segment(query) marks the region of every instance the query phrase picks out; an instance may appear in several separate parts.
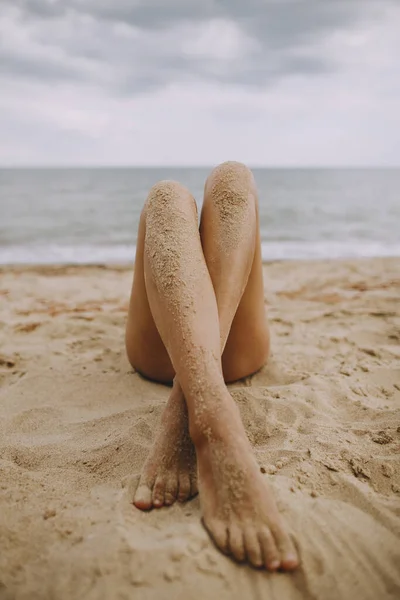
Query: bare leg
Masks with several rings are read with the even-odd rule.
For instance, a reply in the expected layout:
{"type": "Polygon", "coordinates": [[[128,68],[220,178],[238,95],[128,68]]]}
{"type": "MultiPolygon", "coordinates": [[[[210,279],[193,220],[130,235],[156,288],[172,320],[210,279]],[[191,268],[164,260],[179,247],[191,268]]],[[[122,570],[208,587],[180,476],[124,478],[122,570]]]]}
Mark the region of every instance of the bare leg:
{"type": "MultiPolygon", "coordinates": [[[[143,467],[139,486],[135,495],[135,505],[142,510],[170,505],[177,500],[184,501],[197,493],[197,470],[195,450],[189,435],[187,409],[182,390],[176,380],[163,413],[159,430],[148,457],[143,467]]],[[[145,205],[141,216],[138,234],[134,275],[126,331],[126,346],[128,357],[133,367],[145,376],[158,382],[169,383],[173,380],[175,373],[167,351],[157,329],[149,304],[145,284],[144,261],[144,249],[146,233],[147,205],[145,205]]]]}
{"type": "MultiPolygon", "coordinates": [[[[247,558],[255,566],[295,568],[297,561],[295,550],[285,531],[271,494],[261,477],[243,429],[238,411],[225,387],[220,356],[221,342],[226,335],[220,327],[217,302],[209,272],[206,265],[198,232],[194,204],[187,192],[176,184],[164,184],[153,188],[147,206],[147,228],[144,267],[148,297],[152,313],[185,395],[188,410],[191,436],[195,444],[198,460],[202,502],[205,524],[220,549],[231,552],[239,561],[247,558]]],[[[220,195],[219,219],[224,220],[228,233],[227,243],[233,253],[240,238],[247,239],[248,249],[243,270],[248,273],[254,261],[254,244],[255,202],[248,199],[253,192],[247,170],[238,181],[233,169],[226,167],[222,174],[226,184],[233,186],[228,199],[236,219],[229,219],[220,195]]],[[[221,306],[231,307],[232,319],[247,283],[244,277],[235,300],[222,302],[221,306]]],[[[218,207],[218,194],[227,192],[214,186],[213,193],[218,207]]]]}
{"type": "MultiPolygon", "coordinates": [[[[265,316],[261,252],[256,192],[252,176],[246,167],[238,163],[228,163],[214,169],[206,184],[200,230],[204,255],[214,288],[219,312],[222,360],[225,381],[234,381],[258,370],[266,361],[269,350],[269,333],[265,316]],[[231,196],[238,193],[230,188],[237,186],[238,179],[246,185],[243,215],[246,219],[245,238],[241,234],[243,223],[237,223],[235,212],[229,204],[231,196]],[[247,196],[248,184],[252,192],[247,196]],[[232,236],[237,238],[233,244],[232,236]]],[[[143,468],[140,483],[136,492],[134,502],[137,507],[146,510],[172,504],[176,500],[184,501],[197,493],[197,472],[195,451],[189,435],[186,404],[177,378],[163,414],[161,425],[152,448],[143,468]]],[[[144,280],[144,242],[146,231],[146,206],[139,227],[135,273],[127,331],[127,344],[128,354],[133,365],[150,378],[160,381],[172,380],[174,370],[153,319],[147,297],[144,280]]],[[[189,202],[194,201],[185,193],[189,202]]]]}
{"type": "Polygon", "coordinates": [[[259,370],[268,359],[270,342],[265,310],[257,192],[251,171],[241,163],[225,163],[213,170],[206,183],[200,228],[203,253],[212,282],[217,302],[220,326],[223,376],[226,382],[235,381],[259,370]]]}

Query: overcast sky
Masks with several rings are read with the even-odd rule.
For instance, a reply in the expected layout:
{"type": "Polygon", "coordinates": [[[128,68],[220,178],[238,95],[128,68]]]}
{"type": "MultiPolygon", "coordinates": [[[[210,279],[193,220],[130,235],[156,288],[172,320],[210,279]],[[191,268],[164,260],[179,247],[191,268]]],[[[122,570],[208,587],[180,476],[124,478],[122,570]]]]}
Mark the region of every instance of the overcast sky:
{"type": "Polygon", "coordinates": [[[311,1],[213,0],[0,0],[0,164],[5,165],[211,165],[227,159],[243,160],[251,165],[400,165],[400,0],[317,0],[311,1]]]}

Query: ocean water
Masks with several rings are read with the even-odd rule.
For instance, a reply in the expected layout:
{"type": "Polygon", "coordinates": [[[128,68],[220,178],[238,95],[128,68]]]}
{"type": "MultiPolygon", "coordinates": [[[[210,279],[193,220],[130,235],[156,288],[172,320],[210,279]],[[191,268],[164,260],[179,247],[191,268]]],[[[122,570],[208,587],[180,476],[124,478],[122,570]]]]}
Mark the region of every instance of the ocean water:
{"type": "MultiPolygon", "coordinates": [[[[140,212],[150,187],[160,179],[176,179],[187,185],[201,206],[203,188],[209,169],[197,168],[81,168],[77,169],[0,169],[0,264],[33,263],[43,264],[62,263],[128,263],[133,261],[140,212]]],[[[259,192],[262,251],[264,260],[386,256],[400,256],[400,169],[255,169],[254,173],[259,192]]]]}

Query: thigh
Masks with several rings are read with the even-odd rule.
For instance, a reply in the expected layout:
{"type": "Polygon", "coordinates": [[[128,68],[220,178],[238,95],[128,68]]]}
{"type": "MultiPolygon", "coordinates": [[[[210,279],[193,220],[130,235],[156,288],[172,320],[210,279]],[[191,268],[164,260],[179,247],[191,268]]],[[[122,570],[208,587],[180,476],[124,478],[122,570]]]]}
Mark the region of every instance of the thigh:
{"type": "Polygon", "coordinates": [[[148,378],[163,383],[171,383],[175,374],[170,358],[155,324],[150,308],[146,290],[144,272],[144,246],[146,230],[146,211],[144,207],[140,220],[137,243],[133,282],[129,305],[125,339],[128,358],[133,368],[148,378]]]}
{"type": "MultiPolygon", "coordinates": [[[[255,372],[264,365],[269,355],[270,339],[264,301],[264,288],[262,268],[261,246],[257,209],[257,221],[255,253],[251,270],[246,286],[232,323],[222,357],[222,364],[225,381],[230,382],[240,379],[255,372]]],[[[133,368],[151,380],[163,383],[171,383],[175,374],[170,358],[154,322],[147,296],[144,273],[144,246],[146,230],[146,213],[144,208],[141,215],[138,233],[134,274],[129,306],[125,340],[128,358],[133,368]]]]}
{"type": "Polygon", "coordinates": [[[240,379],[258,371],[268,360],[270,349],[270,335],[266,312],[260,234],[257,214],[256,247],[252,266],[247,284],[234,317],[222,356],[222,364],[225,381],[230,382],[240,379]]]}
{"type": "Polygon", "coordinates": [[[269,354],[270,339],[265,307],[259,217],[258,196],[253,174],[243,163],[229,162],[220,165],[212,171],[206,182],[200,228],[204,253],[216,295],[219,313],[221,339],[224,349],[222,355],[222,365],[225,382],[238,380],[255,372],[265,364],[269,354]]]}

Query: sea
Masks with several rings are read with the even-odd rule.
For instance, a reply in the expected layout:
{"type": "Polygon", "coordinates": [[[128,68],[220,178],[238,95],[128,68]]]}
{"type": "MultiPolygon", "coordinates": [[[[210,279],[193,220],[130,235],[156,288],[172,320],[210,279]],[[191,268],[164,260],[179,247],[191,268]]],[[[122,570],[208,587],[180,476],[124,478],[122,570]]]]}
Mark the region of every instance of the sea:
{"type": "MultiPolygon", "coordinates": [[[[150,187],[160,179],[178,180],[188,187],[201,207],[205,179],[211,170],[206,168],[165,168],[18,168],[0,169],[0,264],[124,264],[133,262],[140,213],[150,187]]],[[[311,259],[400,256],[400,169],[327,169],[257,168],[253,170],[259,193],[262,252],[264,260],[311,259]]]]}

